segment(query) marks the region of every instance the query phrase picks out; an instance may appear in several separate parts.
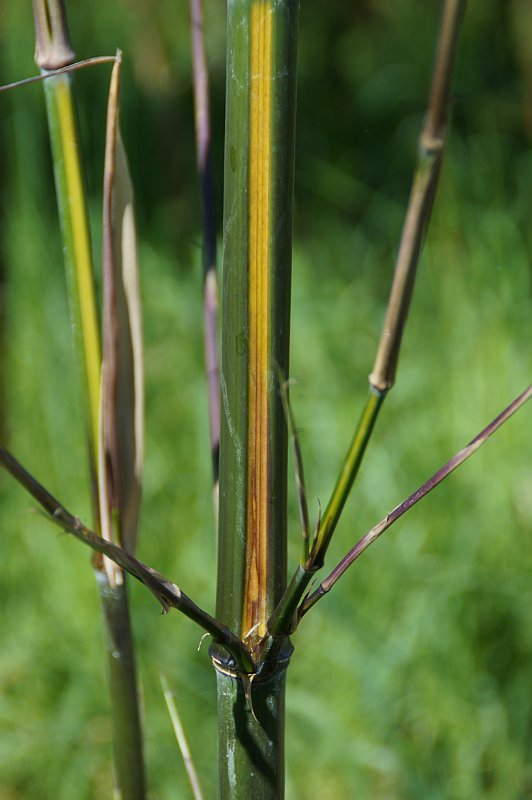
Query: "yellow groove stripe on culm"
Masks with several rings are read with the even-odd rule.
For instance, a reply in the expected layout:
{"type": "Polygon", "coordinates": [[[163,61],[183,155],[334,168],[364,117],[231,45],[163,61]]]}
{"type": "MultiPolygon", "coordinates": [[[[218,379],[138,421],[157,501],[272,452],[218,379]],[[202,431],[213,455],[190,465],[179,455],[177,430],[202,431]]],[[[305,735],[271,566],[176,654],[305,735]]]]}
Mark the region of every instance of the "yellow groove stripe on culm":
{"type": "Polygon", "coordinates": [[[248,469],[247,478],[247,567],[245,600],[243,612],[243,632],[261,636],[265,634],[267,616],[266,597],[269,516],[268,511],[269,486],[268,441],[269,309],[271,129],[272,10],[270,0],[258,0],[251,7],[250,30],[250,77],[249,198],[249,263],[248,267],[249,295],[248,469]]]}
{"type": "Polygon", "coordinates": [[[92,264],[90,240],[87,223],[83,183],[81,172],[71,92],[68,78],[62,78],[57,80],[54,88],[60,125],[63,154],[69,201],[68,217],[70,220],[73,252],[72,256],[75,266],[81,329],[85,363],[84,365],[89,399],[92,444],[96,454],[98,447],[99,405],[101,360],[98,322],[92,272],[92,264]]]}

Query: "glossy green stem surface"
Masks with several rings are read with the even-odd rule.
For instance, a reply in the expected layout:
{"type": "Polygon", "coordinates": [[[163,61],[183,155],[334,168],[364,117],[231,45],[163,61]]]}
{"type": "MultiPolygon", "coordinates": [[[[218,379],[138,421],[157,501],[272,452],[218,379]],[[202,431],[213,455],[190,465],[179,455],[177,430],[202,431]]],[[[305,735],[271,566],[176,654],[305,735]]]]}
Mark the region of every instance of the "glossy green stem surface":
{"type": "Polygon", "coordinates": [[[114,759],[116,784],[121,800],[144,800],[146,796],[142,731],[139,706],[133,636],[131,626],[126,582],[114,588],[110,586],[105,573],[96,572],[104,620],[105,643],[108,657],[108,672],[112,710],[114,759]]]}

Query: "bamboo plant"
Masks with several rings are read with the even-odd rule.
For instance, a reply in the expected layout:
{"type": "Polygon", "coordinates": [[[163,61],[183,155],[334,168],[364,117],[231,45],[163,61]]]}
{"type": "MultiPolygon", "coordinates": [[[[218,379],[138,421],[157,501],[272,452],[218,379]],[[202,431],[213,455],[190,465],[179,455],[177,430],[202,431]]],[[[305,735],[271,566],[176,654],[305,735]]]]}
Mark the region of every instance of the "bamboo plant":
{"type": "MultiPolygon", "coordinates": [[[[0,461],[48,513],[52,520],[100,555],[95,562],[113,652],[118,638],[124,650],[116,665],[111,657],[110,679],[115,706],[117,783],[123,798],[145,797],[141,738],[125,576],[129,572],[155,595],[165,612],[174,607],[202,628],[212,639],[210,651],[218,686],[218,796],[222,799],[284,797],[284,731],[286,678],[298,624],[371,543],[478,449],[532,394],[530,385],[466,446],[358,541],[316,587],[309,586],[324,565],[328,548],[359,470],[383,402],[395,381],[402,336],[412,297],[417,267],[438,183],[446,137],[452,69],[466,0],[443,0],[441,22],[427,113],[418,142],[418,157],[379,348],[369,379],[368,397],[329,500],[312,528],[307,500],[301,451],[288,392],[296,72],[299,3],[295,0],[228,0],[228,13],[221,367],[218,375],[216,336],[216,278],[207,73],[200,0],[191,0],[198,169],[203,199],[205,352],[209,387],[211,446],[218,528],[218,572],[215,616],[195,603],[177,584],[135,558],[134,547],[139,516],[142,411],[140,329],[131,189],[118,125],[119,57],[115,58],[109,104],[104,195],[103,320],[103,364],[100,387],[100,338],[78,145],[73,112],[71,77],[63,68],[74,63],[62,3],[36,0],[37,62],[43,70],[64,233],[69,259],[71,294],[83,368],[89,453],[95,515],[92,529],[71,512],[5,449],[0,450],[0,461]],[[287,565],[287,453],[289,436],[293,446],[301,527],[301,558],[292,572],[287,565]],[[66,141],[75,143],[73,155],[65,150],[66,141]],[[67,187],[75,174],[76,192],[67,187]]],[[[191,769],[191,782],[198,797],[197,775],[191,769]]],[[[177,736],[184,742],[180,725],[175,722],[177,736]]],[[[189,762],[188,748],[182,744],[185,760],[189,762]]]]}
{"type": "MultiPolygon", "coordinates": [[[[82,149],[76,116],[73,77],[69,71],[47,77],[43,82],[63,239],[71,315],[81,379],[81,393],[84,405],[94,527],[104,538],[120,542],[130,553],[134,551],[139,517],[143,440],[143,390],[141,330],[132,190],[118,123],[119,59],[114,64],[109,101],[104,189],[103,302],[103,360],[98,309],[94,286],[94,270],[83,171],[82,149]]],[[[107,653],[111,703],[113,711],[115,770],[117,788],[123,800],[145,797],[145,784],[143,750],[134,648],[125,573],[113,563],[95,557],[94,567],[101,603],[107,653]]],[[[75,59],[62,0],[35,0],[36,62],[43,75],[71,65],[75,59]]]]}

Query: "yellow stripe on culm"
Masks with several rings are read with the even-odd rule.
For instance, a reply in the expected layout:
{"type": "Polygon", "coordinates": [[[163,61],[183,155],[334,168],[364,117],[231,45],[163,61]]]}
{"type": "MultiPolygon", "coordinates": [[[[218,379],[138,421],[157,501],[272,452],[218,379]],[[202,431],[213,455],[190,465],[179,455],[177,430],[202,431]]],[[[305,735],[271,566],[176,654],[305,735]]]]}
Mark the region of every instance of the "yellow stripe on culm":
{"type": "Polygon", "coordinates": [[[245,600],[243,612],[243,632],[261,636],[265,634],[267,617],[266,598],[269,515],[268,511],[269,489],[268,448],[268,389],[269,369],[268,358],[270,334],[269,295],[271,138],[272,9],[270,0],[258,0],[251,6],[250,29],[250,78],[249,197],[249,264],[248,268],[249,294],[248,468],[247,477],[247,565],[245,600]]]}
{"type": "Polygon", "coordinates": [[[99,329],[93,280],[90,238],[87,223],[85,197],[80,165],[74,114],[69,78],[65,77],[57,80],[54,87],[60,128],[69,206],[67,217],[70,221],[73,252],[72,256],[75,266],[82,340],[85,360],[84,366],[89,397],[89,402],[92,445],[96,455],[98,448],[99,407],[101,359],[99,329]]]}

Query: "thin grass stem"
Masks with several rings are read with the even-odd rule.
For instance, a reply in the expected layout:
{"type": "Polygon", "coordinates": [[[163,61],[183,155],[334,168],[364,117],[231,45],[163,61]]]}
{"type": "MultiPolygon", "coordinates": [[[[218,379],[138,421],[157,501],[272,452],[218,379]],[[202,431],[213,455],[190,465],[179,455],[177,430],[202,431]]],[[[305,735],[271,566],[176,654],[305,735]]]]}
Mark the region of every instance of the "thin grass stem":
{"type": "Polygon", "coordinates": [[[170,689],[166,676],[161,672],[160,677],[164,697],[178,746],[180,751],[192,791],[194,800],[203,800],[203,794],[201,788],[198,774],[194,763],[176,703],[174,694],[170,689]]]}

